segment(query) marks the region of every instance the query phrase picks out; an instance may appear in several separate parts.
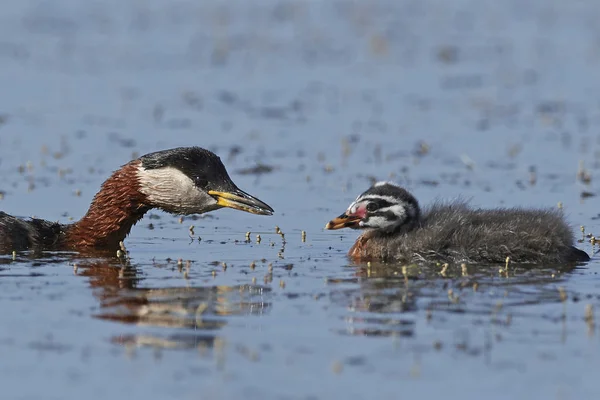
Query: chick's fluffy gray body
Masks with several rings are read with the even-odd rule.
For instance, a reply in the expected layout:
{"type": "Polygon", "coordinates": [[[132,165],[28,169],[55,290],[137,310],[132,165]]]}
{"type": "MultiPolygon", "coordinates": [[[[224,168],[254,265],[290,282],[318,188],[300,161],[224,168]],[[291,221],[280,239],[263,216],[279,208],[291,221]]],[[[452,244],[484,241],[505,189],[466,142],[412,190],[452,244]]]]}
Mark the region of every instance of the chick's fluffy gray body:
{"type": "Polygon", "coordinates": [[[522,263],[562,263],[572,261],[585,261],[589,259],[586,253],[573,247],[574,238],[572,230],[564,220],[562,211],[557,209],[472,209],[465,202],[461,201],[453,203],[437,202],[425,209],[416,227],[405,232],[386,233],[375,229],[366,231],[357,241],[350,251],[350,256],[361,259],[378,259],[411,262],[433,261],[450,262],[495,263],[510,257],[511,261],[522,263]]]}

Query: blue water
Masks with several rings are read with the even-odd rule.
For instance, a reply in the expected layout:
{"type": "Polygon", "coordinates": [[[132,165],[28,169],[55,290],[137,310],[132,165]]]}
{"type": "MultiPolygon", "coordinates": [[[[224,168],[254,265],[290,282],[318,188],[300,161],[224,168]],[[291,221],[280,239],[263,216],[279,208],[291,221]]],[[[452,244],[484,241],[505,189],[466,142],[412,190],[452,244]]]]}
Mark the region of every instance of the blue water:
{"type": "MultiPolygon", "coordinates": [[[[600,5],[595,2],[523,1],[204,1],[55,1],[4,1],[0,19],[0,210],[13,214],[69,222],[82,216],[105,177],[138,154],[183,145],[199,145],[219,153],[238,186],[270,204],[277,212],[269,218],[223,209],[192,220],[154,211],[141,220],[126,241],[129,259],[90,259],[68,254],[47,254],[36,260],[26,254],[0,256],[0,382],[6,399],[126,398],[293,399],[433,397],[470,398],[596,398],[600,393],[596,375],[600,365],[598,260],[574,270],[555,267],[511,270],[507,276],[494,267],[434,268],[409,269],[406,279],[400,266],[352,265],[345,255],[358,233],[322,229],[375,179],[391,179],[409,188],[424,205],[437,198],[467,197],[477,206],[563,206],[577,236],[600,231],[597,176],[600,163],[600,64],[600,5]],[[269,174],[245,174],[243,170],[263,164],[275,168],[269,174]],[[580,163],[591,176],[589,184],[576,178],[580,163]],[[590,306],[596,322],[585,318],[590,306]]],[[[586,240],[578,245],[590,253],[595,249],[586,240]]]]}

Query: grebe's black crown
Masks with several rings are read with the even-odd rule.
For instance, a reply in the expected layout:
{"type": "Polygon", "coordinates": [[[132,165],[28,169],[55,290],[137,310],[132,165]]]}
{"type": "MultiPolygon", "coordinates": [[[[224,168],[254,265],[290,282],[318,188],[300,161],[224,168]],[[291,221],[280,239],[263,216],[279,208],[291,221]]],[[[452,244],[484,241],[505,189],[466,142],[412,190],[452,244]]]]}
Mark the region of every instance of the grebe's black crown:
{"type": "Polygon", "coordinates": [[[210,151],[199,147],[180,147],[172,149],[150,153],[140,157],[143,168],[147,170],[171,167],[179,170],[189,177],[193,181],[195,185],[204,190],[233,190],[232,182],[221,160],[217,155],[210,151]]]}
{"type": "Polygon", "coordinates": [[[256,214],[269,215],[273,214],[273,209],[265,203],[238,188],[232,181],[219,157],[208,150],[198,147],[180,147],[172,149],[151,153],[138,158],[141,165],[138,175],[140,186],[140,191],[147,196],[147,200],[154,206],[172,213],[187,214],[207,212],[222,207],[228,207],[256,214]]]}

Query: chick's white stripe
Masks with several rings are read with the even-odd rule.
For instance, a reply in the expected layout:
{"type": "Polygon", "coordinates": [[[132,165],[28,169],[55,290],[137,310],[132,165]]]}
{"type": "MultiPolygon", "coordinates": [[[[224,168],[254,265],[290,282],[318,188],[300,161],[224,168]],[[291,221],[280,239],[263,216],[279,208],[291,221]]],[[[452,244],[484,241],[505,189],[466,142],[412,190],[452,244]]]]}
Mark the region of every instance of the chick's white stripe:
{"type": "Polygon", "coordinates": [[[355,203],[361,202],[367,200],[384,200],[390,203],[394,204],[398,204],[402,201],[394,197],[383,195],[368,194],[363,196],[359,196],[355,201],[355,203]]]}
{"type": "Polygon", "coordinates": [[[406,208],[400,205],[396,204],[388,207],[384,207],[377,210],[377,212],[385,212],[390,211],[394,214],[398,216],[402,216],[406,215],[406,208]]]}
{"type": "Polygon", "coordinates": [[[388,181],[378,181],[372,186],[377,187],[388,185],[396,187],[401,187],[401,186],[394,182],[388,181]]]}

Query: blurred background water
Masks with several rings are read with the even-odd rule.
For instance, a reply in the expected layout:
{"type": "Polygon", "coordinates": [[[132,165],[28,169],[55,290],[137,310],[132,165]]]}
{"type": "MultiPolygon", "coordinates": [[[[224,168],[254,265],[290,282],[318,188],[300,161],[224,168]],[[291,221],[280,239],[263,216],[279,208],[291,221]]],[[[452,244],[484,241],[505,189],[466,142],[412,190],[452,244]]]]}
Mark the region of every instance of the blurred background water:
{"type": "Polygon", "coordinates": [[[153,211],[134,228],[126,243],[130,259],[92,259],[56,252],[37,259],[25,253],[0,257],[0,379],[5,396],[12,399],[121,398],[295,399],[433,397],[594,399],[600,392],[595,374],[600,366],[600,349],[595,314],[600,304],[597,259],[582,267],[515,268],[506,273],[490,267],[449,268],[353,265],[345,255],[358,233],[324,231],[322,226],[375,180],[390,179],[408,187],[424,205],[438,198],[466,197],[481,207],[511,206],[556,207],[560,201],[585,251],[595,251],[583,235],[599,231],[596,175],[600,164],[600,4],[594,1],[514,0],[227,1],[4,1],[0,18],[0,209],[11,214],[68,222],[82,216],[105,177],[135,156],[169,147],[199,145],[219,153],[236,184],[273,206],[277,214],[263,218],[226,209],[185,219],[153,211]]]}

